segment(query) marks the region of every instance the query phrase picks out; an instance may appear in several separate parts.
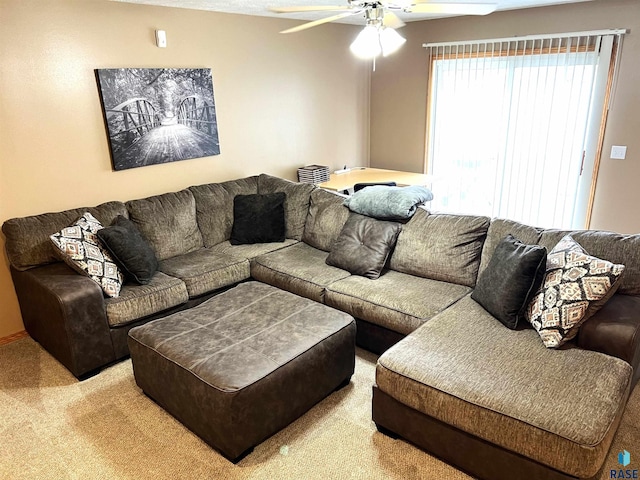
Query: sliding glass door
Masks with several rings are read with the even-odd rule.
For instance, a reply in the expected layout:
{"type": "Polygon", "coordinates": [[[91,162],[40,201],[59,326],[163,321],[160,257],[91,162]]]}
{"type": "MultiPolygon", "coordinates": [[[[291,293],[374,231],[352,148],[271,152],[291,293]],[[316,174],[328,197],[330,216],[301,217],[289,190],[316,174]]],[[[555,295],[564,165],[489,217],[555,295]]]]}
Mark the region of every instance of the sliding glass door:
{"type": "Polygon", "coordinates": [[[576,36],[530,38],[429,46],[431,63],[427,158],[428,171],[433,177],[434,199],[431,204],[432,210],[503,217],[542,227],[584,228],[590,206],[595,161],[600,144],[604,107],[611,78],[610,69],[615,35],[580,35],[576,36]]]}

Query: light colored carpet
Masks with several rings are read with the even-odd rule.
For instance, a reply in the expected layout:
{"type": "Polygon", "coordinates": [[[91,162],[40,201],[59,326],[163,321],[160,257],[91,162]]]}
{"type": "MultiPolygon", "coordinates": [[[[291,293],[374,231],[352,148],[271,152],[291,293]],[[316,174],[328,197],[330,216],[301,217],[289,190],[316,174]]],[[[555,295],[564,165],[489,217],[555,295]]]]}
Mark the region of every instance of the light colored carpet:
{"type": "MultiPolygon", "coordinates": [[[[0,347],[0,478],[5,479],[320,479],[470,479],[461,472],[401,440],[394,440],[377,432],[371,420],[371,388],[374,378],[376,356],[363,350],[357,352],[356,371],[351,384],[327,398],[298,420],[260,445],[237,465],[229,463],[144,395],[134,382],[130,360],[122,362],[83,382],[79,382],[29,337],[0,347]]],[[[601,479],[609,478],[609,468],[617,468],[617,452],[625,449],[631,453],[633,469],[640,458],[640,387],[631,397],[601,479]]]]}

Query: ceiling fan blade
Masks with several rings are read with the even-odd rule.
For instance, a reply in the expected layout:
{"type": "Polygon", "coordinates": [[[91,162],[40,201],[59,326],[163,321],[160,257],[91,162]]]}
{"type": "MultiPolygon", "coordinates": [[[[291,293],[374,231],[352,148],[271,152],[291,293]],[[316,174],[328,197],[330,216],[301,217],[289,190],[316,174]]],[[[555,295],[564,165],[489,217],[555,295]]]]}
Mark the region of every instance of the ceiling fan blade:
{"type": "Polygon", "coordinates": [[[276,13],[288,13],[309,12],[332,11],[336,11],[353,10],[353,7],[349,6],[292,6],[290,7],[269,7],[269,11],[276,13]]]}
{"type": "Polygon", "coordinates": [[[292,33],[296,32],[317,26],[322,24],[327,23],[344,18],[348,16],[354,15],[362,12],[362,10],[356,10],[343,13],[317,20],[305,23],[289,29],[281,31],[280,33],[292,33]]]}
{"type": "Polygon", "coordinates": [[[383,18],[383,26],[391,28],[396,29],[404,27],[405,23],[394,13],[389,11],[386,11],[383,18]]]}
{"type": "Polygon", "coordinates": [[[413,13],[451,14],[454,15],[485,15],[491,13],[496,10],[497,5],[494,3],[453,3],[435,2],[423,3],[419,0],[414,0],[414,4],[406,8],[405,11],[413,13]]]}

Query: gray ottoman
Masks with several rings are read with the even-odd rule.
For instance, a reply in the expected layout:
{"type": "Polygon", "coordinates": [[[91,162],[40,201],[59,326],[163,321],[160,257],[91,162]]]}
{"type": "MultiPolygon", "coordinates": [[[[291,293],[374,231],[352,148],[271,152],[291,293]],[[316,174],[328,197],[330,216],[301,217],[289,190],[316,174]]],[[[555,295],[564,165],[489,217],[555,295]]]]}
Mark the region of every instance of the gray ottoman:
{"type": "Polygon", "coordinates": [[[349,315],[313,301],[259,282],[247,282],[239,285],[210,299],[198,306],[130,330],[128,340],[136,382],[144,392],[196,434],[231,461],[238,461],[255,446],[296,419],[336,389],[347,384],[354,370],[356,329],[354,319],[349,315]]]}

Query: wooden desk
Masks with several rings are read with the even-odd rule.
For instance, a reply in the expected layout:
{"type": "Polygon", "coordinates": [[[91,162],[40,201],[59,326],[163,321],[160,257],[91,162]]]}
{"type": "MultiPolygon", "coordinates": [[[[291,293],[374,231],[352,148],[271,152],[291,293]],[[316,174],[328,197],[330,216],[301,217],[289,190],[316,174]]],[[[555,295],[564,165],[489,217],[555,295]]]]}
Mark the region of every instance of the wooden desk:
{"type": "Polygon", "coordinates": [[[330,175],[330,180],[325,182],[319,183],[318,187],[330,190],[338,191],[351,190],[356,183],[377,183],[394,181],[399,186],[419,185],[426,186],[432,182],[429,175],[400,171],[361,167],[355,168],[346,173],[330,175]]]}

